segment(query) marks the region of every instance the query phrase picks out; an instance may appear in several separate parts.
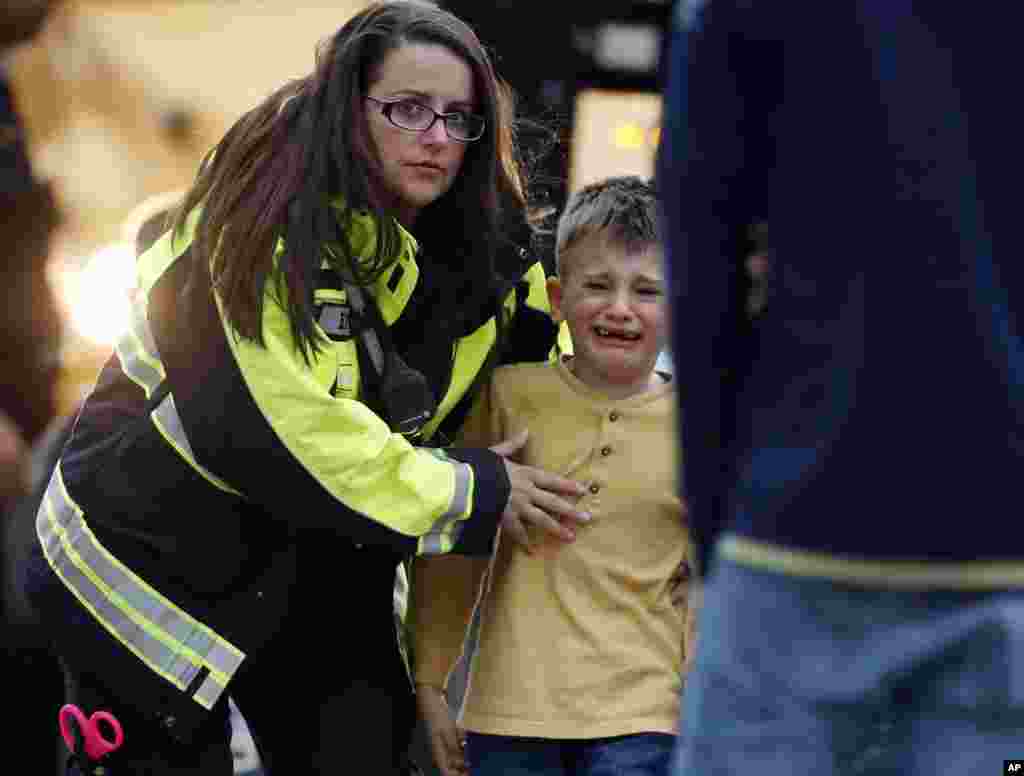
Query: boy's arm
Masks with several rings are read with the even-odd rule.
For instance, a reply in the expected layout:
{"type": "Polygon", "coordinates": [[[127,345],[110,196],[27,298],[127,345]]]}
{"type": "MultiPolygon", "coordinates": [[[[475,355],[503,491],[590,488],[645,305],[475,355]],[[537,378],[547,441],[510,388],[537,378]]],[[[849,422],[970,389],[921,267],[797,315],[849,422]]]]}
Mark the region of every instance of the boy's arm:
{"type": "Polygon", "coordinates": [[[684,677],[693,666],[695,655],[697,632],[697,616],[701,601],[701,579],[692,573],[695,562],[695,546],[688,540],[684,556],[670,581],[670,586],[672,602],[683,617],[682,648],[682,672],[684,677]]]}
{"type": "Polygon", "coordinates": [[[700,601],[700,581],[692,576],[690,569],[690,561],[684,559],[674,573],[670,581],[671,601],[683,618],[683,627],[681,648],[682,652],[682,670],[685,676],[692,666],[696,641],[696,616],[700,601]]]}
{"type": "Polygon", "coordinates": [[[457,726],[446,693],[449,676],[463,650],[471,613],[487,567],[487,558],[450,555],[442,558],[421,556],[414,559],[412,569],[409,630],[413,644],[413,660],[412,671],[418,709],[423,722],[432,759],[442,776],[463,776],[467,771],[464,753],[464,735],[457,726]]]}
{"type": "MultiPolygon", "coordinates": [[[[435,558],[417,557],[412,564],[411,594],[409,614],[413,648],[413,678],[416,683],[443,689],[461,653],[467,629],[481,589],[481,584],[489,564],[489,557],[449,556],[435,558]]],[[[495,387],[493,377],[482,389],[459,433],[457,442],[460,446],[484,448],[501,441],[506,425],[504,415],[495,398],[495,387]]]]}
{"type": "MultiPolygon", "coordinates": [[[[467,772],[464,754],[464,737],[456,725],[446,695],[448,679],[465,646],[468,627],[483,584],[489,562],[486,558],[450,555],[443,558],[418,557],[413,561],[409,613],[409,630],[413,646],[413,679],[416,686],[417,705],[426,730],[432,757],[442,776],[461,776],[467,772]]],[[[458,445],[486,448],[500,439],[505,426],[495,406],[492,378],[480,393],[459,433],[458,445]]]]}
{"type": "Polygon", "coordinates": [[[417,557],[412,565],[411,628],[413,636],[413,676],[415,684],[431,686],[443,690],[447,685],[448,679],[462,652],[466,634],[489,561],[485,558],[452,555],[447,557],[417,557]]]}

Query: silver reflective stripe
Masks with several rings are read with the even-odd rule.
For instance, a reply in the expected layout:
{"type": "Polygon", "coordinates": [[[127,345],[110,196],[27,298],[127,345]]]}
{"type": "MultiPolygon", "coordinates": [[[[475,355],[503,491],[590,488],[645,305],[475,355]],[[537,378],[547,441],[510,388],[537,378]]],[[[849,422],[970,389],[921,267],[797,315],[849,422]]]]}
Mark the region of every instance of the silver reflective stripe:
{"type": "Polygon", "coordinates": [[[207,708],[212,708],[225,689],[225,685],[222,684],[211,672],[201,684],[194,694],[193,698],[202,705],[207,708]]]}
{"type": "Polygon", "coordinates": [[[419,555],[434,555],[443,554],[451,551],[463,529],[463,519],[468,516],[472,483],[472,468],[467,464],[449,460],[448,463],[453,466],[455,477],[455,487],[451,505],[438,519],[430,531],[420,538],[418,550],[419,555]]]}
{"type": "MultiPolygon", "coordinates": [[[[133,304],[130,331],[122,337],[117,347],[117,353],[123,370],[128,377],[143,388],[147,400],[166,377],[166,372],[161,361],[147,320],[144,298],[140,293],[133,304]]],[[[186,436],[173,397],[169,394],[150,415],[155,426],[164,438],[192,468],[218,489],[240,496],[240,493],[198,463],[186,436]]]]}
{"type": "Polygon", "coordinates": [[[132,305],[132,317],[130,329],[119,341],[116,350],[123,370],[128,377],[143,389],[147,399],[166,376],[153,338],[146,317],[144,298],[140,293],[132,305]]]}
{"type": "Polygon", "coordinates": [[[81,510],[66,492],[59,464],[54,470],[37,517],[36,530],[49,564],[80,602],[88,609],[104,628],[155,672],[184,692],[205,667],[209,674],[192,697],[205,708],[212,708],[246,657],[243,652],[163,597],[108,552],[90,531],[81,510]]]}
{"type": "MultiPolygon", "coordinates": [[[[375,329],[371,326],[362,326],[361,335],[370,357],[378,374],[383,375],[385,367],[383,349],[375,329]]],[[[345,282],[346,297],[357,316],[362,316],[365,308],[365,302],[362,290],[357,285],[345,282]]]]}
{"type": "Polygon", "coordinates": [[[152,420],[157,429],[164,438],[188,463],[195,470],[209,482],[217,488],[241,497],[241,494],[200,464],[197,460],[186,435],[172,395],[168,394],[150,414],[152,420]]]}

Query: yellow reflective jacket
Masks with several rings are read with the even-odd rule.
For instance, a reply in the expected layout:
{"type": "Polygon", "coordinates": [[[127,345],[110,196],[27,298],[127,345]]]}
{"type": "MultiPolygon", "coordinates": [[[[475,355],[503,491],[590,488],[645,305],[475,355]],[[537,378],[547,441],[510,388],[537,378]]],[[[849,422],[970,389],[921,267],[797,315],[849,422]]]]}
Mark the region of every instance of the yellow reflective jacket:
{"type": "MultiPolygon", "coordinates": [[[[53,475],[37,519],[40,547],[55,581],[36,596],[37,607],[52,626],[63,655],[107,676],[173,733],[185,739],[223,693],[250,651],[263,644],[288,609],[287,591],[295,572],[292,535],[306,529],[342,539],[344,545],[382,548],[401,556],[438,553],[489,554],[510,486],[501,459],[489,450],[414,447],[360,401],[364,383],[354,337],[335,338],[308,364],[297,350],[286,313],[268,281],[263,314],[263,346],[240,338],[223,317],[210,283],[191,281],[191,230],[183,235],[166,234],[139,258],[139,288],[131,330],[122,338],[83,407],[71,439],[53,475]]],[[[504,299],[514,321],[510,329],[511,360],[542,360],[554,343],[542,265],[510,247],[498,269],[511,278],[504,299]]],[[[427,438],[471,401],[470,391],[497,342],[494,316],[453,340],[451,377],[424,432],[427,438]]],[[[403,230],[400,259],[370,290],[388,326],[400,319],[420,276],[416,238],[403,230]]],[[[356,254],[372,252],[375,235],[369,219],[355,219],[351,241],[356,254]]],[[[320,289],[316,301],[345,302],[336,289],[320,289]]]]}

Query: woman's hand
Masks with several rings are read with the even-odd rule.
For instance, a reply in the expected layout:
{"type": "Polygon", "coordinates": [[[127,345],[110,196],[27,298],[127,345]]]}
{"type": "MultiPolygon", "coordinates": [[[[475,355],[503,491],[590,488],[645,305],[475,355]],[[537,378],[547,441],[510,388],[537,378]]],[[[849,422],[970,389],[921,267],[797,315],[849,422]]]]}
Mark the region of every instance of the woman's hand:
{"type": "Polygon", "coordinates": [[[518,464],[509,459],[525,445],[529,432],[525,430],[518,435],[490,448],[504,458],[511,486],[510,498],[502,516],[501,528],[529,554],[532,550],[526,526],[527,522],[566,541],[573,541],[575,537],[575,525],[590,520],[589,513],[575,508],[571,502],[559,496],[566,496],[577,499],[584,494],[585,490],[582,484],[533,467],[518,464]]]}
{"type": "Polygon", "coordinates": [[[425,724],[434,761],[443,776],[465,776],[468,772],[468,766],[464,754],[464,733],[457,725],[453,718],[446,698],[441,688],[429,685],[416,684],[416,696],[420,714],[425,724]]]}

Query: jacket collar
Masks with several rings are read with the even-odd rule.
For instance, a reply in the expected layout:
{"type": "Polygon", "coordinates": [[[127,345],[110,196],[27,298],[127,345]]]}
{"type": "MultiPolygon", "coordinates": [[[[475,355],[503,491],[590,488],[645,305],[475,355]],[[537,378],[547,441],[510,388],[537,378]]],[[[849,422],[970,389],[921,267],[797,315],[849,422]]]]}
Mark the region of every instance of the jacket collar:
{"type": "Polygon", "coordinates": [[[518,284],[529,269],[538,261],[536,240],[534,230],[524,218],[520,218],[507,229],[498,244],[496,259],[496,268],[502,296],[518,284]]]}
{"type": "MultiPolygon", "coordinates": [[[[419,243],[411,233],[396,221],[401,241],[400,253],[397,262],[374,283],[373,291],[385,323],[390,326],[403,312],[416,286],[420,273],[416,258],[419,251],[419,243]]],[[[500,298],[510,292],[536,261],[533,229],[524,218],[519,218],[498,244],[496,260],[500,298]]],[[[375,253],[377,242],[377,229],[372,215],[367,212],[352,210],[349,236],[350,246],[356,256],[369,258],[375,253]]],[[[333,200],[332,205],[339,210],[344,206],[342,200],[333,200]]]]}
{"type": "MultiPolygon", "coordinates": [[[[420,246],[412,234],[396,221],[401,242],[399,257],[392,267],[375,281],[372,291],[386,325],[391,326],[403,312],[417,283],[419,272],[416,256],[420,246]]],[[[356,257],[369,259],[376,251],[378,235],[375,221],[370,213],[352,210],[348,237],[351,249],[356,257]]],[[[331,205],[340,209],[344,204],[334,200],[331,205]]]]}

